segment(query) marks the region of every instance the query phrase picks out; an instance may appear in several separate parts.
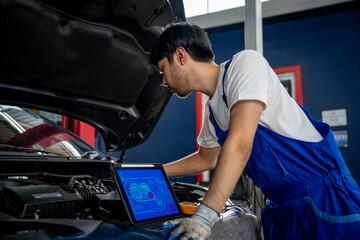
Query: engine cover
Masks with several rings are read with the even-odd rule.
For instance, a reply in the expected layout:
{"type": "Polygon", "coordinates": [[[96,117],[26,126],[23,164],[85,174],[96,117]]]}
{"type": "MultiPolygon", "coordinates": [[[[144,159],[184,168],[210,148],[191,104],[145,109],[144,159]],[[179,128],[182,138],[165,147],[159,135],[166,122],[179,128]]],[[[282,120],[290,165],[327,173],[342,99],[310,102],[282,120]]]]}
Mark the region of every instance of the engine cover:
{"type": "Polygon", "coordinates": [[[69,193],[57,186],[42,184],[40,185],[12,186],[4,187],[0,193],[0,210],[7,213],[20,218],[72,218],[80,208],[83,201],[81,197],[75,193],[69,193]]]}

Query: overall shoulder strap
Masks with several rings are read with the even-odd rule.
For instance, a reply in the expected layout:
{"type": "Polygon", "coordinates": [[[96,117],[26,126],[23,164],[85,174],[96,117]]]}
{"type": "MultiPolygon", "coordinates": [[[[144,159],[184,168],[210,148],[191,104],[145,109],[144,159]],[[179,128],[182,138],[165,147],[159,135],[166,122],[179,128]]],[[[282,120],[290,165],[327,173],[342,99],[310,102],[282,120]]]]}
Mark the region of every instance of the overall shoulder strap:
{"type": "MultiPolygon", "coordinates": [[[[222,80],[222,87],[223,93],[222,98],[225,103],[226,107],[228,107],[226,93],[225,95],[224,84],[225,78],[227,70],[232,60],[233,59],[231,59],[227,61],[225,65],[225,69],[222,80]]],[[[210,112],[209,118],[212,124],[215,126],[216,122],[212,112],[212,110],[209,104],[209,114],[210,112]]]]}
{"type": "Polygon", "coordinates": [[[225,104],[228,109],[227,98],[225,92],[224,85],[225,77],[229,66],[232,60],[233,59],[231,59],[227,61],[225,65],[225,68],[222,80],[222,87],[223,93],[222,98],[225,103],[225,104]]]}

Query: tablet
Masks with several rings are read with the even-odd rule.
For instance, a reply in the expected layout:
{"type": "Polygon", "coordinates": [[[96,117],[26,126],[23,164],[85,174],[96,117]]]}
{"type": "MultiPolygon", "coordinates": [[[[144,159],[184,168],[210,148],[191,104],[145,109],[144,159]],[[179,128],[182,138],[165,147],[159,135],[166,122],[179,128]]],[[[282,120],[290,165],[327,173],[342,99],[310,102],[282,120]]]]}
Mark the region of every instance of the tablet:
{"type": "Polygon", "coordinates": [[[182,217],[182,212],[177,199],[170,185],[169,181],[161,164],[114,164],[112,169],[119,192],[123,203],[128,215],[130,222],[134,225],[164,221],[171,219],[182,217]]]}

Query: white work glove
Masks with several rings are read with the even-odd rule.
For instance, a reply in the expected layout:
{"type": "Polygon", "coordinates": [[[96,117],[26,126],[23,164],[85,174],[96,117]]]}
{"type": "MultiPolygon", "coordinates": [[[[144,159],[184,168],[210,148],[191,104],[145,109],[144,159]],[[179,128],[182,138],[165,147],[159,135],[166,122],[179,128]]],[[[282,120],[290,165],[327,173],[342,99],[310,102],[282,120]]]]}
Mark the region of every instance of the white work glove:
{"type": "Polygon", "coordinates": [[[206,240],[210,236],[212,227],[218,219],[219,215],[217,212],[205,204],[201,203],[197,210],[191,218],[181,218],[179,222],[179,226],[171,234],[175,234],[183,232],[184,233],[181,238],[181,240],[186,240],[190,238],[190,237],[194,240],[206,240]]]}

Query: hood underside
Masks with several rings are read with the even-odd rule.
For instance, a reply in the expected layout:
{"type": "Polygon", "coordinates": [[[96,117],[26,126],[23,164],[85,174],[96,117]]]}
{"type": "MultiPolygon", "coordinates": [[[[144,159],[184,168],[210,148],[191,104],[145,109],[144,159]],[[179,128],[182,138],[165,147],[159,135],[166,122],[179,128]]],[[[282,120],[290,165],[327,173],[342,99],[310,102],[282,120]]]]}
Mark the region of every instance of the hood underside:
{"type": "Polygon", "coordinates": [[[171,92],[161,86],[162,77],[149,60],[149,52],[153,43],[168,23],[185,19],[182,1],[174,0],[67,0],[0,0],[0,99],[1,103],[28,107],[50,111],[78,119],[95,127],[103,137],[108,151],[132,147],[145,141],[150,134],[171,96],[171,92]]]}

